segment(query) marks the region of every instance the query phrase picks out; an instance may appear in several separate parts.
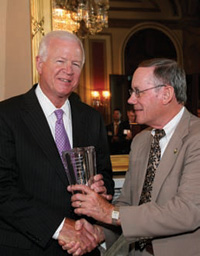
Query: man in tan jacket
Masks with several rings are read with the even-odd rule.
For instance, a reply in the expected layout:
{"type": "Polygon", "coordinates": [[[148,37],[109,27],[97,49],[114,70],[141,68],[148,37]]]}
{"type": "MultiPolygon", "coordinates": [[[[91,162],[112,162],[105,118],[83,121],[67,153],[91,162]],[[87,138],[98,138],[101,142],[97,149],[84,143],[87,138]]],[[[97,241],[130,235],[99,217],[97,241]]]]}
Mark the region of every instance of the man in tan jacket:
{"type": "MultiPolygon", "coordinates": [[[[146,124],[152,128],[143,131],[134,138],[131,147],[129,169],[126,175],[125,182],[120,196],[114,204],[109,203],[87,187],[77,185],[68,189],[71,191],[78,190],[85,193],[72,195],[72,206],[76,208],[75,213],[91,216],[99,221],[110,225],[111,230],[115,226],[121,227],[124,236],[127,242],[131,244],[130,248],[133,255],[142,256],[147,256],[151,255],[160,256],[195,256],[200,255],[200,119],[193,115],[184,107],[186,100],[186,85],[185,74],[181,67],[173,60],[165,59],[153,59],[140,64],[133,75],[131,95],[128,102],[134,105],[136,116],[136,122],[140,124],[146,124]],[[160,157],[160,161],[153,176],[146,177],[147,168],[151,144],[157,129],[163,129],[165,134],[159,141],[159,146],[161,150],[160,157]],[[146,202],[141,203],[141,193],[143,197],[150,196],[146,202]],[[149,183],[147,184],[145,194],[143,186],[147,179],[149,183]],[[141,246],[141,241],[145,243],[141,246]]],[[[108,238],[108,230],[104,229],[100,226],[91,226],[85,221],[77,223],[77,226],[83,225],[88,229],[93,229],[93,231],[99,238],[99,243],[104,239],[111,239],[112,235],[108,238]]]]}

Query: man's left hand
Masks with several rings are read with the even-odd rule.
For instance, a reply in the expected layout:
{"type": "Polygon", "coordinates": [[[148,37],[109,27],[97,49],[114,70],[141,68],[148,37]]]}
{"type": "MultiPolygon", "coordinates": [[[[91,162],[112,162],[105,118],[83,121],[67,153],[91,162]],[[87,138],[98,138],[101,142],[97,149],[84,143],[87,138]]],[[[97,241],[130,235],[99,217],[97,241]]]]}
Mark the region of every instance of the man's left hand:
{"type": "Polygon", "coordinates": [[[74,212],[79,215],[81,214],[86,215],[90,217],[92,217],[97,220],[105,223],[110,224],[112,223],[112,219],[111,217],[114,206],[111,204],[104,198],[93,190],[88,187],[84,185],[71,185],[73,186],[68,186],[68,191],[73,192],[77,191],[83,193],[77,193],[75,194],[71,197],[72,205],[75,209],[74,212]]]}
{"type": "Polygon", "coordinates": [[[95,192],[99,194],[103,197],[109,201],[112,200],[112,195],[108,195],[107,192],[107,190],[105,186],[104,185],[103,176],[100,174],[98,174],[94,176],[94,182],[91,186],[91,189],[95,191],[95,192]]]}

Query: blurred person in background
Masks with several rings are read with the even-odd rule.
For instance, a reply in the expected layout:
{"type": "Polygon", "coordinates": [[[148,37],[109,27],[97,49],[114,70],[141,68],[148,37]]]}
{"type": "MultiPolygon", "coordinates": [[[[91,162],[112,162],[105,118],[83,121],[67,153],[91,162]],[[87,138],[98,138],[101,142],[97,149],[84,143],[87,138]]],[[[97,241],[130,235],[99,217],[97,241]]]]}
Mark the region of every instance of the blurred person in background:
{"type": "Polygon", "coordinates": [[[113,122],[109,124],[106,126],[107,132],[108,141],[109,145],[110,153],[111,155],[120,154],[121,152],[121,145],[119,137],[119,128],[121,121],[122,113],[121,115],[121,110],[119,108],[115,108],[113,111],[113,116],[112,114],[113,122]]]}

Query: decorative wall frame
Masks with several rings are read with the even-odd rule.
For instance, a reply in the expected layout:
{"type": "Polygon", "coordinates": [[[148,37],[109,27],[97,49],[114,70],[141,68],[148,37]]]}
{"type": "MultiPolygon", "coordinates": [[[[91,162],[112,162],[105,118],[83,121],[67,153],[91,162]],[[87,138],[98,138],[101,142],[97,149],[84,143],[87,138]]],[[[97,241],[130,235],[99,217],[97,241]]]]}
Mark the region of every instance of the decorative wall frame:
{"type": "MultiPolygon", "coordinates": [[[[112,74],[112,62],[111,39],[111,34],[99,34],[94,36],[89,36],[84,42],[85,50],[86,54],[85,73],[85,86],[80,88],[86,91],[86,98],[84,99],[88,104],[92,104],[91,92],[92,90],[101,91],[106,90],[110,91],[109,79],[109,75],[112,74]]],[[[110,121],[110,101],[106,106],[106,110],[103,114],[106,122],[110,121]]]]}
{"type": "MultiPolygon", "coordinates": [[[[143,22],[134,26],[128,33],[123,45],[121,52],[121,59],[124,60],[125,60],[124,55],[126,45],[130,37],[137,32],[141,30],[148,29],[155,29],[162,32],[163,33],[170,39],[174,46],[176,50],[177,57],[177,61],[181,64],[179,65],[183,65],[183,59],[182,40],[182,32],[179,30],[172,30],[165,26],[159,23],[155,22],[143,22]]],[[[123,61],[122,63],[122,67],[123,73],[125,70],[125,65],[123,61]]]]}
{"type": "Polygon", "coordinates": [[[31,21],[32,41],[32,69],[33,83],[37,83],[38,81],[38,75],[36,70],[36,66],[35,59],[37,55],[40,40],[44,35],[52,30],[51,8],[52,8],[51,4],[51,0],[30,0],[31,14],[31,21]]]}

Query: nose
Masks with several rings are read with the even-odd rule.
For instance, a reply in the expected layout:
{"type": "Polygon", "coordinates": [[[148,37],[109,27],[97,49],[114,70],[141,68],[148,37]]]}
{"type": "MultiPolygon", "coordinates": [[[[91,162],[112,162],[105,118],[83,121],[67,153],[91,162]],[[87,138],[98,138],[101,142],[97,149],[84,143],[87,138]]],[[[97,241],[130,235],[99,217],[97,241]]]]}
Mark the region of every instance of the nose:
{"type": "Polygon", "coordinates": [[[64,72],[69,75],[72,75],[73,73],[73,67],[72,63],[68,62],[66,62],[64,68],[63,67],[63,72],[64,72]]]}
{"type": "Polygon", "coordinates": [[[128,102],[129,104],[134,105],[137,103],[137,98],[133,92],[132,95],[129,97],[128,102]]]}

